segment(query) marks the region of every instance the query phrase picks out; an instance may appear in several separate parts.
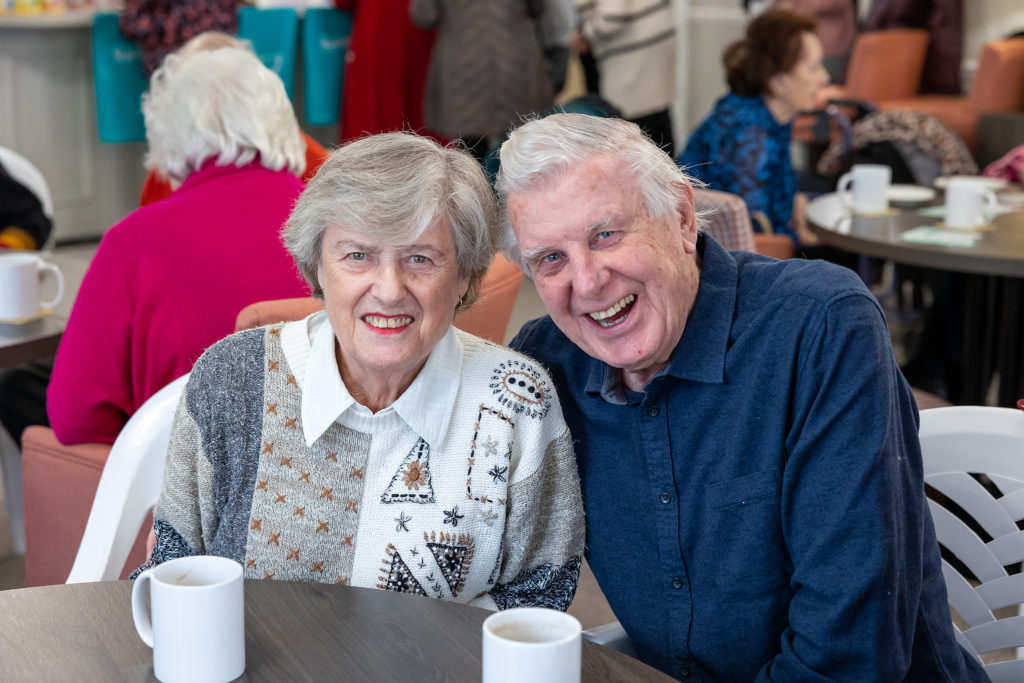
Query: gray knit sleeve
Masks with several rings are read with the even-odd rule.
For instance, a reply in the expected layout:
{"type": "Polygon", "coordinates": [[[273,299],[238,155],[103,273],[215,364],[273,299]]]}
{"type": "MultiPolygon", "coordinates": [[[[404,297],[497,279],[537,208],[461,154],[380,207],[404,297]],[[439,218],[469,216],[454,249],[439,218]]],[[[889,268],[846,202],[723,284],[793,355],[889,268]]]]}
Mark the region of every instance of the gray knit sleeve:
{"type": "Polygon", "coordinates": [[[565,611],[569,606],[575,593],[585,542],[584,516],[578,475],[570,436],[567,429],[547,446],[541,467],[528,477],[511,485],[509,491],[502,569],[490,595],[499,609],[528,606],[548,607],[565,611]]]}

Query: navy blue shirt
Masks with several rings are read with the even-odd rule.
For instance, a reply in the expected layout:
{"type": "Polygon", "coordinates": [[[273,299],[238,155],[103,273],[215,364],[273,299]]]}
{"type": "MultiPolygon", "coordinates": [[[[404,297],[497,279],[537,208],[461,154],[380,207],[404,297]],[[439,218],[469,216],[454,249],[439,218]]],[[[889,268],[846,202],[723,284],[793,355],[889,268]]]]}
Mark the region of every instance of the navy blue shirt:
{"type": "Polygon", "coordinates": [[[925,504],[915,402],[895,362],[881,309],[854,273],[821,261],[778,261],[746,252],[729,253],[703,234],[697,242],[702,259],[698,297],[670,363],[638,393],[625,391],[610,367],[582,353],[547,317],[527,323],[511,345],[549,367],[576,445],[588,526],[587,558],[606,596],[644,661],[683,680],[987,681],[979,665],[955,643],[932,521],[925,504]]]}
{"type": "MultiPolygon", "coordinates": [[[[743,198],[751,214],[760,210],[768,217],[775,233],[795,235],[791,222],[796,180],[790,157],[791,124],[778,124],[761,98],[728,94],[717,101],[714,108],[691,135],[678,161],[685,172],[708,184],[711,189],[737,194],[743,198]]],[[[754,222],[755,228],[759,230],[761,224],[754,222]]]]}

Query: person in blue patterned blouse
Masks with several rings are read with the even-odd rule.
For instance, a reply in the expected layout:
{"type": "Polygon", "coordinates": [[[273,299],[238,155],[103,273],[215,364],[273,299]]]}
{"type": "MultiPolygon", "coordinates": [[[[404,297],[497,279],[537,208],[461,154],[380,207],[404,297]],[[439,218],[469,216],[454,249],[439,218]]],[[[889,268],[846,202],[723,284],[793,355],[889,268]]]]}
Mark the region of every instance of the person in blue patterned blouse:
{"type": "Polygon", "coordinates": [[[810,15],[782,9],[767,11],[748,24],[745,38],[728,47],[723,56],[730,92],[719,100],[691,136],[678,162],[689,174],[706,183],[713,189],[740,195],[746,202],[756,226],[763,228],[762,216],[767,219],[773,232],[791,235],[799,245],[813,244],[817,239],[807,230],[804,215],[805,198],[795,192],[795,176],[789,156],[791,122],[798,112],[812,108],[816,95],[829,80],[822,62],[823,48],[816,34],[816,22],[810,15]]]}

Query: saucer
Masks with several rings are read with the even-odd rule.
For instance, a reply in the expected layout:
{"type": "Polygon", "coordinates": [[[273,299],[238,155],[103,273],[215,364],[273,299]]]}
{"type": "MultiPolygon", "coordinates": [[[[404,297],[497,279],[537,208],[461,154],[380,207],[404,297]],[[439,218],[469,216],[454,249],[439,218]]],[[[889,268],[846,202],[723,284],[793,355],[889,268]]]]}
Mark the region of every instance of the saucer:
{"type": "Polygon", "coordinates": [[[29,323],[46,317],[54,313],[52,309],[40,309],[37,314],[21,318],[4,318],[0,317],[0,324],[12,324],[19,325],[29,323]]]}
{"type": "Polygon", "coordinates": [[[934,189],[922,186],[906,184],[896,184],[890,186],[887,192],[887,197],[890,202],[902,204],[916,204],[926,202],[935,198],[936,192],[934,189]]]}

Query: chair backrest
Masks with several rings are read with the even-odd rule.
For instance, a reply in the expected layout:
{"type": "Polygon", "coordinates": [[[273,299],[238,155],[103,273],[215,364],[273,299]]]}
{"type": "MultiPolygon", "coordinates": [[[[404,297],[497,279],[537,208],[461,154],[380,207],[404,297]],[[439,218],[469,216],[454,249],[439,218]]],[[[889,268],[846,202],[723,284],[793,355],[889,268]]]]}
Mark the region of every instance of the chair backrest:
{"type": "Polygon", "coordinates": [[[753,230],[747,206],[742,197],[729,193],[707,189],[694,188],[694,204],[697,211],[707,212],[705,231],[727,250],[755,251],[753,230]]]}
{"type": "Polygon", "coordinates": [[[140,47],[123,37],[118,26],[118,13],[100,13],[95,16],[92,28],[92,55],[97,113],[98,134],[101,142],[113,143],[145,141],[145,126],[141,108],[141,97],[148,84],[142,64],[142,53],[140,47]]]}
{"type": "Polygon", "coordinates": [[[144,519],[155,504],[161,490],[165,460],[173,416],[189,375],[184,375],[151,396],[128,421],[113,444],[103,470],[82,540],[66,583],[75,583],[116,580],[119,576],[144,519]]]}
{"type": "Polygon", "coordinates": [[[928,32],[923,29],[894,29],[892,30],[866,32],[859,35],[855,41],[845,79],[844,88],[847,97],[876,102],[909,97],[918,93],[929,39],[928,32]]]}
{"type": "MultiPolygon", "coordinates": [[[[994,611],[1006,607],[1018,607],[1024,602],[1024,573],[1012,573],[1024,559],[1024,534],[1017,525],[1024,517],[1024,412],[1015,409],[966,406],[953,406],[922,411],[920,431],[925,482],[930,488],[928,500],[939,544],[947,551],[942,568],[951,608],[967,624],[964,630],[955,626],[957,641],[976,656],[997,649],[1024,646],[1024,616],[998,617],[994,611]]],[[[993,681],[1024,681],[1024,659],[987,665],[984,669],[993,681]]]]}
{"type": "MultiPolygon", "coordinates": [[[[479,300],[471,307],[456,316],[454,323],[457,328],[502,345],[524,275],[518,267],[499,254],[494,260],[484,279],[479,300]]],[[[323,308],[323,301],[309,297],[257,302],[243,308],[236,319],[236,331],[284,321],[298,320],[323,308]]]]}
{"type": "Polygon", "coordinates": [[[988,113],[1024,111],[1024,37],[986,44],[982,49],[968,96],[971,107],[976,113],[988,113]]]}
{"type": "Polygon", "coordinates": [[[332,8],[307,8],[302,23],[302,41],[304,100],[304,111],[306,122],[313,126],[329,125],[338,122],[341,98],[343,90],[344,68],[352,25],[352,13],[332,8]]]}
{"type": "Polygon", "coordinates": [[[254,52],[267,67],[275,72],[282,80],[289,98],[293,98],[297,57],[299,15],[294,8],[258,8],[249,6],[239,8],[238,14],[239,24],[238,37],[249,42],[252,46],[254,52]]]}
{"type": "Polygon", "coordinates": [[[54,208],[51,191],[47,182],[42,174],[34,164],[18,153],[8,148],[0,146],[0,162],[13,178],[33,192],[39,200],[45,215],[52,220],[54,213],[54,208]]]}

